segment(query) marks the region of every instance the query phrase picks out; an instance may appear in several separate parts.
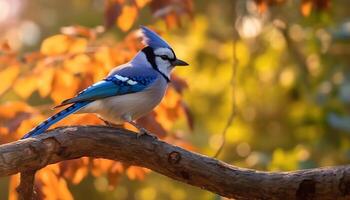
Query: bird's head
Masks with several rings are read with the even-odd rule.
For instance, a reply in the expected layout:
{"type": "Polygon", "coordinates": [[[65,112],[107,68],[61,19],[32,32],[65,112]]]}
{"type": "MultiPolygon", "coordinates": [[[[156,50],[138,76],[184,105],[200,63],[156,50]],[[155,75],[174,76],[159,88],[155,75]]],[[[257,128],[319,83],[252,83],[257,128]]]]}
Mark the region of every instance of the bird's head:
{"type": "Polygon", "coordinates": [[[153,68],[159,72],[168,80],[169,80],[170,74],[172,70],[175,66],[185,66],[189,65],[185,62],[177,58],[172,48],[157,34],[151,30],[143,26],[141,26],[141,31],[142,33],[143,43],[147,46],[142,49],[142,51],[146,58],[153,68]]]}

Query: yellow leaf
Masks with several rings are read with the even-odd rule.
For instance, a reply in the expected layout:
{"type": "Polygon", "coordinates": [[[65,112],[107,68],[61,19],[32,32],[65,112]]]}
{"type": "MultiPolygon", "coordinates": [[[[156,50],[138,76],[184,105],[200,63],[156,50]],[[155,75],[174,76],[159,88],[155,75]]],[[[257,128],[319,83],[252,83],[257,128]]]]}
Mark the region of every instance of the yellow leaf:
{"type": "Polygon", "coordinates": [[[136,5],[137,3],[138,8],[142,8],[152,0],[136,0],[136,5]]]}
{"type": "Polygon", "coordinates": [[[117,19],[117,23],[118,27],[120,27],[121,30],[125,31],[129,30],[132,26],[137,16],[138,12],[137,8],[134,6],[129,6],[127,5],[123,7],[121,14],[117,19]]]}
{"type": "Polygon", "coordinates": [[[19,66],[15,65],[14,66],[10,66],[1,71],[0,72],[0,80],[3,82],[0,85],[0,95],[8,89],[12,84],[14,80],[15,80],[19,73],[19,66]]]}
{"type": "Polygon", "coordinates": [[[60,35],[55,35],[45,39],[42,44],[40,50],[42,54],[47,55],[55,55],[65,53],[68,51],[69,45],[71,42],[69,37],[65,35],[59,34],[60,35]]]}
{"type": "Polygon", "coordinates": [[[44,71],[43,70],[39,76],[41,78],[38,78],[38,87],[39,93],[41,97],[45,97],[50,93],[52,86],[52,82],[54,74],[54,68],[50,67],[47,67],[44,71]]]}
{"type": "Polygon", "coordinates": [[[89,66],[90,58],[85,54],[80,54],[78,55],[73,57],[73,58],[65,60],[64,63],[64,68],[68,70],[67,71],[71,72],[75,74],[76,73],[82,73],[87,71],[89,66]]]}
{"type": "Polygon", "coordinates": [[[68,50],[69,53],[80,53],[85,52],[85,50],[87,46],[87,39],[83,38],[73,38],[69,41],[71,41],[71,43],[68,50]]]}
{"type": "Polygon", "coordinates": [[[38,80],[37,77],[32,74],[22,77],[15,82],[14,87],[14,91],[21,97],[26,99],[27,98],[36,90],[38,85],[37,84],[38,80]]]}

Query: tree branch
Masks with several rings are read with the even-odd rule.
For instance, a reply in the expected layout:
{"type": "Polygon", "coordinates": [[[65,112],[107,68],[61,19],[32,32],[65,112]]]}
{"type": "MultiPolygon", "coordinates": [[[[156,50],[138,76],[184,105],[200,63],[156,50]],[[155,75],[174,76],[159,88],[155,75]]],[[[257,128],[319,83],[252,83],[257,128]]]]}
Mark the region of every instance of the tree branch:
{"type": "Polygon", "coordinates": [[[71,159],[79,158],[84,156],[122,161],[128,164],[145,167],[176,180],[205,189],[226,197],[240,199],[350,199],[350,165],[326,168],[322,168],[289,172],[263,172],[235,167],[212,158],[188,151],[156,139],[146,136],[137,139],[135,134],[126,130],[92,126],[74,126],[70,127],[57,128],[37,137],[14,142],[0,146],[0,176],[5,176],[17,173],[39,169],[49,164],[71,159]]]}
{"type": "Polygon", "coordinates": [[[20,177],[20,184],[17,189],[19,200],[30,200],[34,199],[34,182],[36,170],[31,170],[29,171],[21,172],[20,177]]]}

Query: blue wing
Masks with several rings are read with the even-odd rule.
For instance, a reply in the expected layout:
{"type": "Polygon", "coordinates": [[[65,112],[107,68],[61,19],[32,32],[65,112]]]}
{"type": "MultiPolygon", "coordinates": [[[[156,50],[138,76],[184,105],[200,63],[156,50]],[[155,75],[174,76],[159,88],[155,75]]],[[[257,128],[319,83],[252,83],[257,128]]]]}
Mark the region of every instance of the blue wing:
{"type": "Polygon", "coordinates": [[[150,68],[140,67],[125,67],[108,76],[108,77],[101,81],[96,83],[79,93],[76,97],[63,101],[61,105],[57,106],[58,107],[74,103],[79,102],[91,101],[108,97],[133,93],[141,91],[145,89],[152,83],[156,80],[158,74],[154,70],[150,68]]]}

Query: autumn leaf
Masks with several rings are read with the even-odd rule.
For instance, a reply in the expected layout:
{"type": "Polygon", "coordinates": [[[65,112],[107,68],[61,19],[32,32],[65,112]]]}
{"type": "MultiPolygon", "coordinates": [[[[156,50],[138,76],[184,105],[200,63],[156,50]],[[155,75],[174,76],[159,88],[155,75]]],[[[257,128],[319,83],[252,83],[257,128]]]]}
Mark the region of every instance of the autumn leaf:
{"type": "Polygon", "coordinates": [[[125,31],[129,30],[132,26],[138,14],[138,11],[136,7],[134,6],[125,5],[122,9],[121,14],[117,19],[116,24],[117,22],[117,26],[122,30],[125,31]]]}
{"type": "Polygon", "coordinates": [[[0,44],[0,51],[9,52],[11,51],[11,48],[8,41],[7,40],[3,42],[0,44]]]}
{"type": "Polygon", "coordinates": [[[74,54],[83,53],[84,53],[87,47],[88,42],[86,38],[84,38],[74,37],[74,38],[70,40],[69,48],[68,49],[68,53],[74,54]]]}
{"type": "Polygon", "coordinates": [[[42,70],[38,76],[41,78],[37,79],[38,89],[39,93],[41,97],[45,97],[48,96],[51,91],[52,87],[52,83],[55,71],[54,68],[50,67],[48,67],[44,70],[42,70]]]}
{"type": "MultiPolygon", "coordinates": [[[[36,194],[35,194],[38,199],[45,199],[60,200],[58,199],[67,200],[73,200],[73,197],[69,190],[66,182],[59,174],[59,168],[57,164],[53,164],[55,165],[50,165],[36,172],[34,187],[35,187],[36,194]]],[[[16,190],[19,183],[19,174],[11,176],[10,182],[9,193],[9,200],[18,200],[18,194],[16,190]]]]}
{"type": "Polygon", "coordinates": [[[313,6],[313,2],[310,0],[303,0],[301,5],[300,8],[301,12],[303,16],[309,16],[311,12],[313,6]]]}
{"type": "Polygon", "coordinates": [[[70,37],[66,36],[67,35],[58,34],[45,39],[42,44],[41,47],[40,52],[45,55],[54,55],[66,53],[68,50],[70,42],[70,37]]]}
{"type": "Polygon", "coordinates": [[[17,94],[24,99],[27,99],[38,87],[38,81],[37,77],[33,74],[31,74],[31,73],[21,77],[15,81],[13,88],[16,93],[17,94]]]}
{"type": "Polygon", "coordinates": [[[78,84],[79,82],[77,78],[72,74],[62,69],[58,69],[55,74],[54,77],[53,86],[51,94],[51,97],[57,105],[64,100],[75,96],[77,92],[79,86],[78,84]]]}
{"type": "Polygon", "coordinates": [[[135,166],[131,166],[127,169],[126,173],[129,179],[134,180],[142,180],[144,179],[146,174],[150,172],[151,171],[145,168],[135,166]]]}
{"type": "MultiPolygon", "coordinates": [[[[167,135],[167,131],[163,126],[161,121],[157,121],[156,117],[157,115],[157,113],[153,111],[149,114],[137,120],[137,124],[138,123],[151,132],[161,138],[165,137],[167,135]]],[[[129,127],[128,127],[129,129],[131,128],[129,127]]],[[[134,130],[137,131],[139,130],[134,130]]]]}
{"type": "MultiPolygon", "coordinates": [[[[187,150],[193,151],[197,151],[198,149],[189,142],[185,140],[183,139],[185,138],[178,137],[175,133],[175,136],[171,136],[164,138],[165,141],[172,144],[183,148],[187,150]]],[[[184,135],[183,133],[182,135],[184,135]]]]}
{"type": "Polygon", "coordinates": [[[66,182],[64,178],[60,176],[59,175],[59,166],[56,164],[47,166],[43,169],[39,170],[36,174],[36,178],[35,185],[37,189],[37,192],[41,193],[44,198],[47,199],[56,199],[73,200],[73,197],[69,190],[66,182]]]}
{"type": "Polygon", "coordinates": [[[142,8],[147,4],[153,0],[135,0],[136,4],[138,8],[142,8]]]}
{"type": "Polygon", "coordinates": [[[6,136],[4,137],[0,137],[0,144],[13,141],[18,139],[29,130],[36,124],[41,120],[40,115],[37,115],[37,117],[32,117],[32,114],[35,113],[35,109],[29,106],[25,102],[21,102],[8,102],[0,105],[0,120],[1,134],[6,136]]]}
{"type": "Polygon", "coordinates": [[[169,29],[172,29],[176,27],[181,26],[180,20],[178,16],[173,12],[171,13],[170,13],[165,16],[165,20],[166,24],[169,29]]]}
{"type": "Polygon", "coordinates": [[[265,13],[267,11],[268,7],[268,2],[263,0],[255,0],[255,2],[256,2],[259,13],[265,13]]]}
{"type": "Polygon", "coordinates": [[[85,157],[82,158],[73,160],[72,160],[61,162],[59,164],[60,171],[60,175],[61,175],[72,182],[73,184],[77,184],[79,183],[87,176],[88,172],[89,158],[85,157]]]}
{"type": "Polygon", "coordinates": [[[31,53],[26,53],[23,57],[23,61],[26,63],[34,63],[34,62],[44,58],[45,56],[40,52],[29,52],[31,53]]]}
{"type": "Polygon", "coordinates": [[[4,93],[6,90],[10,88],[17,77],[19,73],[19,66],[17,65],[12,65],[14,66],[9,66],[4,69],[0,71],[0,80],[2,80],[2,82],[0,85],[0,95],[4,93]]]}
{"type": "Polygon", "coordinates": [[[300,10],[303,16],[309,16],[313,9],[317,10],[315,11],[320,11],[328,9],[330,5],[330,0],[302,0],[300,7],[300,10]]]}
{"type": "Polygon", "coordinates": [[[3,119],[9,119],[14,118],[17,113],[20,112],[32,112],[35,110],[29,106],[24,102],[17,101],[19,102],[8,102],[0,105],[0,118],[3,119]]]}
{"type": "Polygon", "coordinates": [[[73,73],[71,74],[85,73],[88,71],[88,67],[90,62],[90,58],[88,55],[84,54],[78,54],[73,57],[69,59],[66,59],[63,64],[65,70],[68,72],[73,73]]]}
{"type": "Polygon", "coordinates": [[[109,169],[111,169],[112,168],[115,161],[103,159],[93,159],[92,162],[92,169],[91,171],[92,175],[97,177],[107,173],[109,169]]]}
{"type": "Polygon", "coordinates": [[[57,55],[67,53],[80,53],[85,51],[87,45],[87,41],[85,38],[73,37],[67,35],[59,34],[58,34],[45,39],[41,46],[40,52],[45,55],[51,56],[53,55],[57,55]]]}
{"type": "Polygon", "coordinates": [[[18,198],[18,194],[16,189],[18,186],[20,182],[20,175],[18,174],[14,175],[13,174],[10,178],[9,191],[9,198],[7,199],[12,200],[17,200],[18,198]]]}

